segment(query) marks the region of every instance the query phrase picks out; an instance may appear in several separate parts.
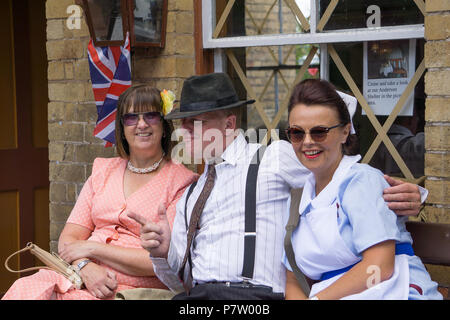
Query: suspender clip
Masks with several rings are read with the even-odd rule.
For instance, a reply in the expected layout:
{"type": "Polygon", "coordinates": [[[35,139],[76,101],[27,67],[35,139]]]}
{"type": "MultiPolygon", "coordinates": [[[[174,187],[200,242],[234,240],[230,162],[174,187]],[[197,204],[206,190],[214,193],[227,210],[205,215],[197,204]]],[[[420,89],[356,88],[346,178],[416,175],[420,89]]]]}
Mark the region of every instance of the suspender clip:
{"type": "Polygon", "coordinates": [[[251,286],[251,283],[250,282],[251,278],[243,277],[243,279],[242,283],[243,287],[248,288],[252,287],[251,286]]]}

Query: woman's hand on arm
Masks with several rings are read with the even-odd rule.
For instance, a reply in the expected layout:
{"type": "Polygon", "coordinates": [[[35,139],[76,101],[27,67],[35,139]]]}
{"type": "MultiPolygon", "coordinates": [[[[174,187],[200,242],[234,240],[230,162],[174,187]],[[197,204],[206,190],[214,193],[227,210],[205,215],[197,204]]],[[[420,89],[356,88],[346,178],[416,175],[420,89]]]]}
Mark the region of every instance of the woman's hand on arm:
{"type": "Polygon", "coordinates": [[[66,243],[61,251],[60,250],[59,256],[66,261],[70,263],[76,260],[84,258],[94,258],[93,254],[97,248],[100,244],[92,241],[80,240],[76,240],[69,243],[66,243]]]}
{"type": "Polygon", "coordinates": [[[359,293],[376,284],[377,281],[381,282],[390,278],[394,272],[395,256],[395,240],[389,240],[377,244],[365,250],[362,254],[362,260],[348,271],[340,278],[328,287],[315,295],[321,300],[339,299],[343,297],[359,293]],[[370,282],[374,275],[380,279],[376,279],[375,283],[370,282]]]}
{"type": "MultiPolygon", "coordinates": [[[[58,251],[60,255],[63,252],[66,246],[74,242],[88,239],[91,235],[92,231],[89,229],[80,225],[75,224],[71,223],[67,223],[64,228],[59,238],[58,247],[58,251]]],[[[71,261],[67,260],[70,264],[75,259],[71,261]]]]}
{"type": "Polygon", "coordinates": [[[139,248],[126,248],[109,244],[104,244],[92,241],[86,241],[78,240],[65,245],[63,250],[60,253],[60,257],[67,261],[71,262],[85,258],[93,259],[97,261],[100,261],[114,269],[126,274],[136,276],[154,276],[153,266],[146,250],[139,248]]]}
{"type": "MultiPolygon", "coordinates": [[[[58,244],[58,250],[61,258],[70,263],[76,265],[84,259],[89,258],[93,248],[96,244],[95,242],[87,241],[91,234],[91,230],[82,226],[75,224],[67,223],[61,233],[58,244]]],[[[81,270],[80,275],[87,289],[91,294],[100,299],[106,298],[112,295],[117,287],[117,283],[115,274],[107,269],[92,262],[90,262],[81,270]]]]}
{"type": "Polygon", "coordinates": [[[298,282],[293,272],[287,270],[286,279],[285,299],[288,300],[304,300],[308,299],[308,298],[303,291],[298,283],[298,282]]]}
{"type": "Polygon", "coordinates": [[[60,257],[64,260],[71,264],[75,265],[82,260],[90,258],[93,259],[93,254],[94,250],[99,244],[95,242],[85,240],[89,238],[92,232],[91,230],[80,225],[69,223],[67,223],[61,233],[58,244],[58,251],[60,257]]]}
{"type": "Polygon", "coordinates": [[[128,248],[107,244],[95,243],[94,250],[90,251],[88,258],[94,259],[106,264],[112,268],[123,273],[134,276],[154,276],[153,265],[147,251],[142,248],[128,248]]]}
{"type": "MultiPolygon", "coordinates": [[[[117,287],[117,283],[116,276],[113,272],[93,262],[89,262],[80,272],[80,274],[86,288],[91,294],[100,299],[103,299],[112,296],[117,287]]],[[[77,262],[81,261],[81,259],[76,261],[77,262]]]]}
{"type": "Polygon", "coordinates": [[[126,274],[137,276],[154,276],[153,266],[146,250],[139,248],[126,248],[87,240],[90,236],[92,231],[86,228],[76,224],[67,223],[60,236],[58,247],[60,257],[69,263],[75,264],[76,261],[82,259],[93,259],[106,264],[112,268],[126,274]]]}

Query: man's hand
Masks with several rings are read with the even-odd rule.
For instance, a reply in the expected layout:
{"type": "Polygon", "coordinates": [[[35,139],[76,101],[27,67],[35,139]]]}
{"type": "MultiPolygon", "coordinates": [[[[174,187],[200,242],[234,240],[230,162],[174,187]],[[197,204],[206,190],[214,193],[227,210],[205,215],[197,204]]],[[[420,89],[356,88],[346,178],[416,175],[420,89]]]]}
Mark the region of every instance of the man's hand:
{"type": "Polygon", "coordinates": [[[171,233],[169,223],[167,219],[165,206],[161,203],[158,209],[158,213],[159,221],[156,223],[148,222],[145,218],[138,214],[133,212],[129,212],[128,216],[137,222],[141,225],[140,235],[141,241],[141,246],[148,251],[149,251],[152,257],[156,257],[167,258],[170,244],[171,233]]]}
{"type": "Polygon", "coordinates": [[[418,186],[414,184],[401,181],[402,180],[395,179],[387,175],[383,175],[391,187],[387,188],[383,191],[383,198],[387,203],[389,208],[394,211],[397,215],[402,216],[416,216],[419,214],[421,203],[421,198],[418,186]]]}

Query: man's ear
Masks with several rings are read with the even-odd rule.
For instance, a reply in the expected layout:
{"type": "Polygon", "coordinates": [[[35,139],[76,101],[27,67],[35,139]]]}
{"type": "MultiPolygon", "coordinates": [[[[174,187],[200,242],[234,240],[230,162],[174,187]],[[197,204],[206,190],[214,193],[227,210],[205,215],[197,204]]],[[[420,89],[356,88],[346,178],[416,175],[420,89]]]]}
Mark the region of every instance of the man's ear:
{"type": "Polygon", "coordinates": [[[226,121],[226,125],[225,129],[235,130],[236,128],[236,115],[232,114],[232,115],[227,116],[226,121]]]}

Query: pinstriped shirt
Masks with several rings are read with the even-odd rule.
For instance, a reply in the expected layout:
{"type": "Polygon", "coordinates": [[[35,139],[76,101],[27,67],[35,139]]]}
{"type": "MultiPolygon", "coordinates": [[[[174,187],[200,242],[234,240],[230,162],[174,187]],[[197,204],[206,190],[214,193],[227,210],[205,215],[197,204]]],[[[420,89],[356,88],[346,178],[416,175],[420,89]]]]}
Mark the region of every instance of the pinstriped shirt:
{"type": "MultiPolygon", "coordinates": [[[[214,187],[206,203],[199,223],[199,227],[191,249],[193,279],[195,284],[214,281],[226,281],[239,282],[243,280],[241,275],[243,266],[245,214],[245,188],[248,168],[254,154],[261,145],[248,143],[242,135],[238,135],[234,141],[226,148],[221,157],[224,161],[216,165],[216,178],[214,187]]],[[[277,141],[268,146],[260,164],[257,181],[256,232],[256,250],[253,283],[272,287],[274,292],[284,292],[286,272],[282,264],[283,240],[284,232],[283,215],[287,210],[287,202],[291,188],[302,187],[309,172],[298,160],[291,145],[285,141],[277,141]]],[[[172,291],[184,291],[183,286],[177,275],[186,247],[186,228],[184,214],[185,210],[187,189],[177,204],[168,258],[152,258],[155,273],[172,291]]],[[[203,173],[187,202],[187,221],[189,221],[193,207],[205,183],[207,167],[203,173]]]]}

